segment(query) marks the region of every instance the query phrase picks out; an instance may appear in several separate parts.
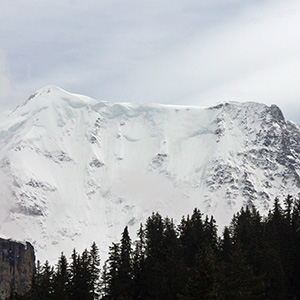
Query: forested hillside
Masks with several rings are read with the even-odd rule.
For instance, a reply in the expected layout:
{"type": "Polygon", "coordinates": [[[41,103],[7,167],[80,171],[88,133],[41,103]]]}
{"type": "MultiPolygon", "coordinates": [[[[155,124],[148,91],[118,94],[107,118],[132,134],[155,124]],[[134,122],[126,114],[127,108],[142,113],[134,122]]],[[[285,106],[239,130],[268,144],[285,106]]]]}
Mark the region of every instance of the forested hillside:
{"type": "Polygon", "coordinates": [[[69,263],[63,253],[54,268],[47,262],[42,266],[38,263],[30,292],[22,297],[12,293],[9,299],[29,299],[34,300],[49,299],[87,300],[91,299],[114,300],[133,300],[142,299],[157,300],[244,299],[300,299],[300,200],[287,196],[282,207],[276,198],[273,207],[267,217],[262,217],[255,207],[244,207],[233,218],[230,226],[224,229],[222,236],[218,237],[216,224],[213,217],[205,216],[196,208],[191,215],[183,217],[179,225],[175,225],[172,219],[163,217],[158,213],[153,213],[140,228],[137,241],[131,242],[127,226],[123,231],[120,242],[112,244],[109,250],[109,258],[102,266],[100,272],[100,260],[96,244],[81,254],[74,251],[69,263]]]}

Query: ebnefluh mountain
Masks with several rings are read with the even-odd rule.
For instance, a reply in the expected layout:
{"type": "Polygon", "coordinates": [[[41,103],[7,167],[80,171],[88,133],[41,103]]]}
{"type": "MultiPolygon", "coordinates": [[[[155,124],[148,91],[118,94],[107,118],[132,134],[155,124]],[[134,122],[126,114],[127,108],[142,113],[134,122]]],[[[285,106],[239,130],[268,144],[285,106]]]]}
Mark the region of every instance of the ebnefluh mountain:
{"type": "Polygon", "coordinates": [[[141,222],[154,211],[174,217],[179,221],[181,216],[190,213],[197,206],[204,214],[213,214],[221,228],[231,220],[233,214],[243,205],[252,203],[262,212],[268,212],[276,196],[282,197],[290,194],[297,196],[300,189],[300,126],[285,119],[278,107],[255,103],[244,103],[228,102],[209,108],[152,104],[109,103],[70,93],[53,86],[47,86],[34,94],[22,105],[0,120],[0,233],[16,239],[28,240],[36,247],[38,259],[56,259],[62,250],[68,253],[75,247],[80,251],[95,241],[103,252],[107,251],[111,242],[119,238],[124,227],[128,225],[133,236],[141,222]]]}

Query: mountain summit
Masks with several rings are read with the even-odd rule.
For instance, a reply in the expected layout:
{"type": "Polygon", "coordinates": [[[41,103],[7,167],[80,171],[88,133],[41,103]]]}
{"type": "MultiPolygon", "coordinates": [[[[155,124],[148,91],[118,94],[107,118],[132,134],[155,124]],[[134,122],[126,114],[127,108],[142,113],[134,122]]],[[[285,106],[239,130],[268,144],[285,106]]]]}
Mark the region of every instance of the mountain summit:
{"type": "Polygon", "coordinates": [[[198,207],[206,214],[214,214],[220,227],[228,223],[232,216],[244,204],[254,204],[261,212],[267,212],[276,196],[298,195],[300,184],[300,126],[286,120],[278,107],[255,103],[226,102],[209,108],[147,104],[113,103],[98,101],[85,96],[72,94],[53,86],[47,86],[37,92],[0,122],[0,199],[1,203],[0,218],[0,233],[18,239],[26,239],[34,245],[39,259],[56,259],[61,251],[70,251],[75,247],[80,251],[95,241],[105,253],[111,242],[119,238],[124,226],[128,225],[133,235],[141,222],[154,211],[177,218],[192,212],[193,208],[198,207]]]}

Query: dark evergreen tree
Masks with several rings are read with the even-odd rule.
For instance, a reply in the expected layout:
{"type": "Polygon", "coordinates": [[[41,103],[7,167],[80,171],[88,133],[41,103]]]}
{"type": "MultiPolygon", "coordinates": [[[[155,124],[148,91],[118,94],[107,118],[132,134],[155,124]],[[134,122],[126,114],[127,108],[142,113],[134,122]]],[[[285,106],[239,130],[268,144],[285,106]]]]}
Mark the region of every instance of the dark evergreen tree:
{"type": "Polygon", "coordinates": [[[46,261],[42,269],[41,276],[40,288],[41,290],[41,299],[44,300],[52,299],[53,291],[53,286],[52,282],[53,276],[53,268],[50,266],[48,261],[46,261]]]}
{"type": "Polygon", "coordinates": [[[138,239],[135,243],[135,249],[133,253],[133,269],[134,289],[134,294],[133,299],[136,300],[140,300],[145,299],[145,266],[145,234],[142,223],[141,225],[140,223],[140,227],[137,233],[138,239]]]}
{"type": "Polygon", "coordinates": [[[239,243],[239,244],[243,250],[247,250],[246,249],[250,242],[251,238],[251,215],[249,207],[247,205],[246,209],[242,208],[239,213],[237,213],[234,217],[232,222],[231,223],[231,230],[234,242],[235,243],[239,243]]]}
{"type": "Polygon", "coordinates": [[[66,258],[64,254],[62,252],[61,255],[56,266],[56,270],[53,279],[53,299],[58,299],[65,300],[69,299],[69,284],[70,276],[68,263],[66,258]]]}
{"type": "Polygon", "coordinates": [[[194,209],[191,219],[188,215],[186,219],[183,216],[181,223],[179,227],[180,235],[180,239],[183,249],[187,267],[190,268],[195,264],[195,259],[196,253],[198,253],[202,247],[205,237],[203,220],[202,219],[202,214],[199,209],[194,209]]]}
{"type": "Polygon", "coordinates": [[[179,297],[180,300],[215,300],[220,299],[218,279],[218,272],[216,266],[216,260],[214,252],[210,245],[211,244],[205,244],[196,256],[195,265],[191,269],[189,278],[186,286],[183,292],[179,297]]]}
{"type": "Polygon", "coordinates": [[[108,296],[110,292],[109,282],[108,269],[108,261],[105,261],[105,262],[102,269],[100,284],[100,298],[101,300],[105,300],[109,299],[109,296],[108,296]]]}
{"type": "Polygon", "coordinates": [[[286,205],[285,211],[281,206],[278,198],[275,199],[273,209],[269,214],[266,226],[266,238],[268,246],[267,250],[270,249],[275,253],[279,260],[278,263],[279,265],[278,270],[282,267],[282,277],[285,281],[285,285],[286,287],[284,295],[285,299],[291,299],[290,291],[293,290],[293,286],[291,284],[293,276],[293,268],[295,253],[295,241],[293,241],[293,233],[291,224],[292,204],[292,199],[288,196],[285,201],[286,205]]]}
{"type": "Polygon", "coordinates": [[[126,226],[122,234],[121,242],[120,247],[120,258],[118,274],[119,288],[118,286],[119,294],[119,299],[125,300],[129,300],[133,299],[133,294],[134,290],[133,285],[133,269],[132,256],[131,241],[128,230],[128,227],[126,226]]]}
{"type": "Polygon", "coordinates": [[[214,251],[216,251],[218,247],[218,243],[217,228],[215,219],[211,215],[210,219],[207,215],[203,225],[204,233],[204,239],[205,243],[209,243],[211,247],[214,251]]]}
{"type": "Polygon", "coordinates": [[[113,243],[111,247],[109,249],[109,257],[107,261],[107,268],[106,277],[104,282],[102,282],[102,287],[103,285],[107,288],[105,288],[106,292],[105,299],[112,300],[119,300],[119,288],[120,284],[119,279],[120,255],[120,248],[119,244],[115,243],[113,243]]]}
{"type": "Polygon", "coordinates": [[[290,299],[287,293],[287,283],[286,278],[281,262],[281,260],[278,254],[274,249],[271,248],[267,250],[263,267],[265,271],[264,283],[265,287],[265,299],[270,300],[276,299],[277,300],[290,299]]]}
{"type": "Polygon", "coordinates": [[[291,225],[292,217],[293,200],[293,197],[290,195],[288,195],[284,200],[285,209],[284,210],[284,214],[286,221],[287,224],[290,225],[291,225]]]}
{"type": "Polygon", "coordinates": [[[28,297],[33,300],[37,300],[42,299],[41,279],[42,275],[42,268],[39,260],[38,259],[32,278],[31,286],[30,290],[27,294],[28,297]]]}
{"type": "Polygon", "coordinates": [[[75,248],[72,255],[72,260],[70,269],[71,273],[70,288],[70,299],[75,300],[89,300],[93,299],[91,282],[90,263],[90,257],[88,251],[84,250],[81,256],[75,252],[75,248]]]}
{"type": "Polygon", "coordinates": [[[296,199],[293,203],[292,216],[292,220],[291,224],[293,232],[299,234],[300,232],[300,199],[296,199]]]}
{"type": "Polygon", "coordinates": [[[238,243],[230,256],[230,261],[226,262],[223,262],[222,274],[221,279],[221,283],[222,299],[227,300],[247,300],[258,299],[256,300],[264,299],[263,294],[263,289],[260,280],[254,274],[252,268],[246,261],[246,256],[239,244],[238,243]]]}
{"type": "Polygon", "coordinates": [[[146,248],[145,251],[146,258],[145,263],[145,293],[146,299],[163,299],[163,283],[161,277],[163,267],[162,265],[164,249],[163,248],[163,238],[164,226],[162,218],[157,212],[147,219],[145,231],[146,248]]]}
{"type": "Polygon", "coordinates": [[[232,254],[233,249],[233,245],[232,241],[228,227],[225,227],[223,234],[223,238],[221,242],[221,259],[224,263],[226,262],[228,263],[232,254]]]}
{"type": "Polygon", "coordinates": [[[291,283],[290,285],[293,291],[296,298],[296,299],[300,299],[300,271],[299,273],[300,267],[300,199],[295,199],[293,203],[292,218],[291,225],[294,243],[295,250],[294,251],[293,266],[292,270],[291,283]]]}
{"type": "Polygon", "coordinates": [[[71,258],[70,271],[71,276],[70,281],[70,286],[69,284],[70,290],[70,299],[73,300],[79,300],[81,280],[80,269],[79,263],[80,265],[80,259],[79,255],[74,248],[73,251],[71,258]]]}
{"type": "Polygon", "coordinates": [[[246,209],[242,208],[240,212],[234,216],[230,226],[230,230],[232,234],[232,239],[234,244],[238,244],[241,248],[242,251],[245,256],[246,262],[253,267],[253,271],[256,276],[262,275],[263,271],[261,268],[264,258],[265,247],[264,230],[264,226],[261,217],[253,205],[251,209],[247,206],[246,209]]]}
{"type": "Polygon", "coordinates": [[[164,250],[161,263],[161,276],[162,294],[164,299],[169,300],[177,299],[177,295],[183,288],[185,284],[185,278],[187,277],[186,270],[184,263],[182,247],[178,235],[178,233],[172,220],[165,218],[164,220],[163,243],[163,248],[164,250]]]}
{"type": "Polygon", "coordinates": [[[90,283],[91,287],[92,299],[98,299],[100,290],[99,276],[100,274],[100,261],[99,250],[95,242],[94,241],[89,252],[90,260],[90,278],[91,282],[90,283]]]}
{"type": "Polygon", "coordinates": [[[79,261],[80,265],[81,281],[81,288],[82,298],[80,299],[93,300],[94,298],[94,288],[93,284],[94,282],[92,278],[91,261],[91,257],[89,252],[85,249],[83,252],[79,261]]]}

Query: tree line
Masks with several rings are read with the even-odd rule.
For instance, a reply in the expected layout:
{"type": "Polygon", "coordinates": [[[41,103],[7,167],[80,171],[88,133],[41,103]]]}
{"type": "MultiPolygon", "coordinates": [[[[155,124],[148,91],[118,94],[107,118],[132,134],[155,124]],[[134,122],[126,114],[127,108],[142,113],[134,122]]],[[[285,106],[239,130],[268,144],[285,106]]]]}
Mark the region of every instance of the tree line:
{"type": "Polygon", "coordinates": [[[300,200],[288,196],[280,206],[279,199],[275,199],[273,207],[267,217],[262,217],[254,206],[247,206],[234,215],[230,225],[224,229],[222,236],[218,236],[216,223],[213,217],[203,216],[199,209],[195,209],[192,214],[182,218],[179,225],[175,225],[172,219],[163,217],[158,213],[153,213],[139,229],[136,240],[132,243],[127,226],[124,230],[119,243],[113,243],[109,249],[109,255],[101,270],[99,252],[95,243],[80,255],[74,250],[69,264],[63,253],[54,268],[47,261],[42,267],[38,261],[30,290],[26,295],[18,296],[12,291],[9,299],[34,300],[91,300],[95,299],[108,300],[204,300],[267,299],[272,300],[277,299],[292,300],[300,298],[300,200]]]}

